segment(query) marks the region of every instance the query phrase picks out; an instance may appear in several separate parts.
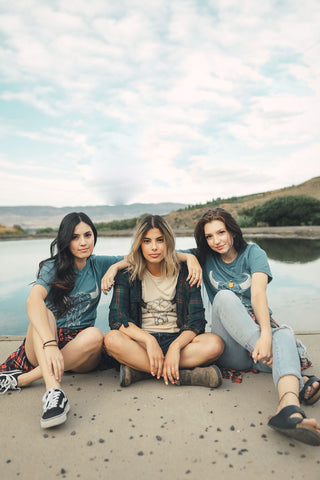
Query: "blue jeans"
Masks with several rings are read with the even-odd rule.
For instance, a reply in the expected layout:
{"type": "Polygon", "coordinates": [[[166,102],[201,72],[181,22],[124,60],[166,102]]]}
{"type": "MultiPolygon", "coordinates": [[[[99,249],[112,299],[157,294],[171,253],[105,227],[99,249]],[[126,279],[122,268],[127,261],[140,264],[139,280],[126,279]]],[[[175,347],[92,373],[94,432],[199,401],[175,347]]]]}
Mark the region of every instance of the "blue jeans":
{"type": "Polygon", "coordinates": [[[164,355],[165,356],[171,344],[180,334],[180,332],[178,333],[158,332],[154,332],[150,334],[155,337],[161,348],[164,355]]]}
{"type": "Polygon", "coordinates": [[[220,290],[215,297],[212,306],[212,322],[211,329],[212,333],[219,335],[225,342],[225,350],[216,363],[222,367],[243,370],[253,368],[261,372],[273,373],[273,380],[276,387],[280,378],[287,375],[294,375],[299,379],[300,389],[303,387],[303,381],[301,373],[301,366],[295,339],[294,334],[290,327],[284,326],[277,328],[272,328],[272,339],[273,361],[272,369],[261,362],[254,363],[248,352],[252,353],[256,343],[260,336],[260,329],[259,325],[255,323],[238,297],[232,292],[228,290],[220,290]]]}

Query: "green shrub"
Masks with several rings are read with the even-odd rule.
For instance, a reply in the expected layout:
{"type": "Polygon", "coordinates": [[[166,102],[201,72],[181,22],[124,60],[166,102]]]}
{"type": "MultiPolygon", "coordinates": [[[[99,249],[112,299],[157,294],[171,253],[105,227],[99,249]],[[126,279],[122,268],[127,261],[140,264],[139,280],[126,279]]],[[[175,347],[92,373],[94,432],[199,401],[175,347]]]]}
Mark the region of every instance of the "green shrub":
{"type": "Polygon", "coordinates": [[[265,222],[271,226],[285,226],[308,225],[320,225],[320,201],[311,197],[303,196],[286,196],[284,197],[278,197],[266,202],[264,204],[242,212],[243,215],[251,216],[255,224],[261,222],[265,222]]]}

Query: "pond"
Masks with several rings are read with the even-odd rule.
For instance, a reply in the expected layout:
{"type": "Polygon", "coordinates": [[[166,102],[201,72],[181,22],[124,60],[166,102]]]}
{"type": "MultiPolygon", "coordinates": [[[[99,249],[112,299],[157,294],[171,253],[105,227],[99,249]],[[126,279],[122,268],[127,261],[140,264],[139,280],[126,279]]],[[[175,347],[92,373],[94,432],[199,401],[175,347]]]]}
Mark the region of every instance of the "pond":
{"type": "MultiPolygon", "coordinates": [[[[268,299],[275,319],[278,323],[291,325],[296,332],[307,331],[319,331],[320,293],[319,275],[320,267],[320,240],[285,239],[265,238],[247,238],[247,240],[257,243],[267,252],[274,280],[268,285],[268,299]]],[[[0,274],[0,335],[8,335],[25,334],[28,326],[28,320],[25,303],[37,272],[38,263],[49,256],[49,247],[52,239],[24,240],[0,241],[0,263],[2,267],[0,274]]],[[[131,242],[131,238],[100,237],[94,250],[96,254],[120,255],[128,252],[131,242]]],[[[108,307],[111,297],[110,293],[106,296],[102,295],[99,307],[96,325],[104,332],[108,331],[108,307]]],[[[192,248],[195,244],[193,237],[177,237],[176,244],[178,249],[192,248]]],[[[203,298],[206,307],[207,299],[203,298]]]]}

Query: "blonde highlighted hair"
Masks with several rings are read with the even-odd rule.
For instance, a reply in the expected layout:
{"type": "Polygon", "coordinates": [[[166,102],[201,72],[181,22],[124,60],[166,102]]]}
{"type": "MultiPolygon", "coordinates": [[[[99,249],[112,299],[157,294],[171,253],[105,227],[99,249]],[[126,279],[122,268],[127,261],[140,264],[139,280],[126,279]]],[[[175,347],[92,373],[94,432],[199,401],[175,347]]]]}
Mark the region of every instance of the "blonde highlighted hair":
{"type": "Polygon", "coordinates": [[[175,247],[175,241],[173,232],[170,226],[164,218],[158,215],[148,215],[141,219],[136,229],[132,242],[131,250],[127,257],[129,265],[128,270],[130,273],[130,280],[133,281],[137,277],[142,281],[147,265],[146,261],[142,253],[141,245],[145,236],[150,229],[158,228],[164,237],[166,246],[166,250],[163,262],[162,263],[162,275],[168,277],[175,275],[180,270],[180,264],[175,247]]]}

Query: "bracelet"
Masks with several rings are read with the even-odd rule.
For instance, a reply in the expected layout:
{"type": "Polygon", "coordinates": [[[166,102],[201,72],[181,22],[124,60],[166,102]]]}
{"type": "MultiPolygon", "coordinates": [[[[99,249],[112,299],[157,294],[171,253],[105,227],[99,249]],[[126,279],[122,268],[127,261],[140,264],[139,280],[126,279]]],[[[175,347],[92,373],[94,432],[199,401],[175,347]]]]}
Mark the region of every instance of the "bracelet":
{"type": "Polygon", "coordinates": [[[47,344],[49,345],[46,345],[42,348],[45,349],[47,347],[51,347],[51,346],[59,348],[58,347],[58,345],[56,344],[47,344]]]}
{"type": "Polygon", "coordinates": [[[53,345],[47,345],[53,342],[57,343],[57,340],[56,339],[52,339],[52,340],[47,341],[43,343],[43,348],[45,348],[47,346],[55,346],[53,345]]]}

